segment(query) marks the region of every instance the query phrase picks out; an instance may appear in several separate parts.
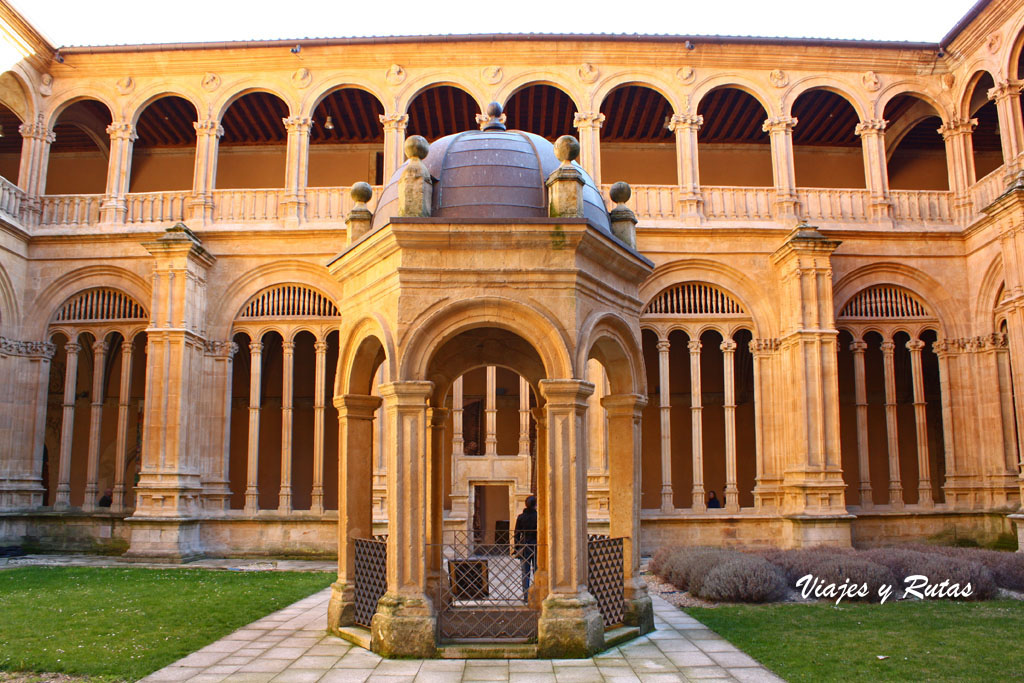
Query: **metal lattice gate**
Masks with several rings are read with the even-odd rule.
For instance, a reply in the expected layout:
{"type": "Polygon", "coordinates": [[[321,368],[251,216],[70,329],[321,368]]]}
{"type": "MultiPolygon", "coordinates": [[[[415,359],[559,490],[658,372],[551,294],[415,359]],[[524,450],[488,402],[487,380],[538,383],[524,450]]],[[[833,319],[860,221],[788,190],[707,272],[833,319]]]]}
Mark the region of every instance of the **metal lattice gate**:
{"type": "MultiPolygon", "coordinates": [[[[517,553],[510,543],[483,544],[475,542],[470,531],[445,531],[445,540],[452,541],[440,545],[441,569],[436,601],[439,637],[444,640],[482,639],[491,640],[528,640],[536,637],[539,612],[529,607],[525,580],[531,580],[536,566],[536,551],[523,550],[517,553]]],[[[434,552],[437,545],[427,549],[434,552]]]]}
{"type": "Polygon", "coordinates": [[[379,599],[387,590],[386,568],[387,550],[386,535],[379,535],[369,539],[355,539],[355,555],[354,559],[355,569],[354,585],[355,599],[355,622],[359,625],[369,628],[373,616],[376,612],[379,599]]]}
{"type": "Polygon", "coordinates": [[[623,539],[597,535],[591,535],[588,540],[588,590],[596,599],[606,630],[623,622],[625,602],[624,595],[623,539]]]}

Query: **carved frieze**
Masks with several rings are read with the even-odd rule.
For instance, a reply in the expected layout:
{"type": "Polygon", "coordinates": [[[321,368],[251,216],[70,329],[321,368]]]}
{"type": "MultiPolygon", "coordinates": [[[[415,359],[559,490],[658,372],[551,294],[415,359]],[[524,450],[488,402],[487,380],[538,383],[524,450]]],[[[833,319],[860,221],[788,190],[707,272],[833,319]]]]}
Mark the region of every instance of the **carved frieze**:
{"type": "Polygon", "coordinates": [[[11,339],[0,336],[0,354],[10,356],[44,358],[48,359],[52,357],[57,347],[52,343],[44,341],[23,341],[11,339]]]}

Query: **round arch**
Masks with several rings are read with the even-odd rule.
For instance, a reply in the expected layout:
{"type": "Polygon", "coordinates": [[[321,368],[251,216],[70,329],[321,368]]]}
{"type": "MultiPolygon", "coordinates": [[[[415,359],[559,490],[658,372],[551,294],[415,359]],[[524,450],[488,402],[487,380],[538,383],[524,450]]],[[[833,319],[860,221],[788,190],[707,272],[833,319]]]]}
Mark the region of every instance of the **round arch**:
{"type": "Polygon", "coordinates": [[[488,100],[486,94],[472,83],[453,79],[451,73],[438,71],[428,73],[409,82],[397,99],[395,111],[409,114],[409,107],[420,95],[434,87],[447,86],[464,91],[474,100],[481,112],[485,111],[488,100]]]}
{"type": "Polygon", "coordinates": [[[824,90],[835,94],[841,97],[849,103],[857,114],[859,120],[863,121],[869,117],[870,105],[861,98],[859,91],[848,83],[824,76],[814,76],[802,77],[790,85],[789,89],[783,99],[785,115],[792,115],[792,107],[801,96],[813,90],[824,90]]]}
{"type": "Polygon", "coordinates": [[[621,317],[612,313],[604,313],[594,312],[586,320],[580,330],[576,364],[577,376],[585,376],[587,360],[594,358],[602,364],[608,376],[611,394],[646,394],[646,379],[644,371],[642,350],[638,343],[639,334],[621,317]]]}
{"type": "Polygon", "coordinates": [[[494,328],[514,334],[533,347],[539,357],[546,379],[562,379],[574,377],[573,359],[570,342],[564,329],[552,317],[541,311],[514,300],[501,297],[478,297],[453,303],[427,312],[409,324],[410,334],[402,343],[402,356],[398,368],[398,379],[403,380],[426,379],[434,356],[446,343],[459,334],[481,328],[494,328]]]}
{"type": "Polygon", "coordinates": [[[222,122],[225,113],[236,101],[247,95],[255,93],[263,93],[278,97],[288,108],[289,116],[294,116],[298,110],[297,105],[290,96],[291,89],[285,84],[271,80],[249,78],[232,83],[230,86],[222,86],[224,92],[211,103],[211,110],[216,112],[215,119],[222,122]]]}
{"type": "Polygon", "coordinates": [[[644,73],[638,74],[632,71],[622,71],[608,76],[600,82],[595,91],[591,101],[592,108],[596,111],[601,109],[609,94],[616,89],[622,87],[635,86],[652,90],[663,96],[669,104],[675,114],[681,113],[681,104],[677,96],[677,90],[657,76],[650,73],[644,73]]]}
{"type": "Polygon", "coordinates": [[[370,95],[375,98],[386,113],[385,95],[370,82],[348,81],[348,80],[340,82],[328,79],[324,79],[309,88],[309,92],[303,97],[299,104],[300,116],[311,117],[323,100],[331,94],[340,90],[349,89],[361,91],[370,95]]]}
{"type": "Polygon", "coordinates": [[[935,110],[935,114],[944,122],[951,120],[952,114],[950,107],[942,104],[942,98],[920,88],[918,84],[907,81],[898,81],[883,88],[874,102],[874,113],[873,118],[883,118],[886,107],[891,100],[900,95],[907,95],[923,101],[929,105],[935,110]]]}
{"type": "Polygon", "coordinates": [[[21,314],[14,286],[4,266],[0,263],[0,336],[10,335],[20,326],[21,314]]]}
{"type": "Polygon", "coordinates": [[[30,308],[34,310],[47,312],[45,316],[40,316],[32,321],[25,329],[29,338],[42,338],[60,306],[68,299],[80,291],[97,288],[109,288],[121,291],[147,308],[152,296],[150,283],[140,275],[119,267],[100,265],[80,268],[64,274],[54,281],[35,298],[30,308]]]}
{"type": "Polygon", "coordinates": [[[667,263],[657,267],[640,288],[639,297],[645,305],[664,290],[674,285],[688,281],[703,282],[719,287],[736,298],[744,307],[752,322],[754,337],[775,337],[778,333],[773,322],[777,317],[773,300],[745,274],[730,266],[719,262],[700,258],[692,258],[667,263]]]}
{"type": "Polygon", "coordinates": [[[196,120],[198,121],[202,108],[203,100],[197,93],[186,88],[170,89],[162,85],[158,85],[146,89],[125,106],[127,120],[135,127],[138,123],[139,119],[149,106],[155,102],[166,97],[178,97],[190,103],[195,109],[196,120]]]}
{"type": "Polygon", "coordinates": [[[505,107],[510,99],[519,92],[533,86],[546,85],[562,92],[571,100],[577,111],[582,111],[582,104],[583,98],[578,92],[574,92],[572,83],[546,71],[529,71],[516,76],[503,84],[494,94],[493,99],[505,107]]]}
{"type": "Polygon", "coordinates": [[[268,287],[282,283],[281,275],[291,283],[311,288],[322,293],[336,303],[342,300],[342,292],[338,282],[326,276],[323,267],[309,262],[292,259],[286,259],[265,264],[244,273],[231,282],[216,299],[218,303],[208,309],[209,330],[212,338],[221,338],[226,339],[238,314],[249,300],[268,287]]]}
{"type": "Polygon", "coordinates": [[[753,97],[762,107],[765,111],[767,116],[780,113],[772,107],[771,99],[759,84],[739,75],[726,73],[710,77],[696,84],[690,98],[690,108],[688,113],[696,113],[702,100],[712,91],[719,88],[733,88],[744,92],[753,97]]]}
{"type": "Polygon", "coordinates": [[[59,122],[60,116],[71,106],[82,101],[93,100],[105,106],[112,120],[117,120],[115,115],[118,111],[117,106],[105,94],[94,89],[82,86],[78,86],[60,94],[60,100],[55,93],[49,107],[43,114],[47,129],[52,130],[59,122]]]}
{"type": "Polygon", "coordinates": [[[347,329],[343,329],[339,337],[342,341],[338,358],[338,369],[335,375],[334,395],[359,394],[368,394],[375,370],[376,351],[371,340],[375,341],[383,353],[388,377],[396,377],[395,360],[396,356],[393,336],[385,320],[379,314],[371,314],[357,321],[347,329]]]}
{"type": "Polygon", "coordinates": [[[995,82],[997,78],[997,74],[993,73],[986,64],[982,63],[971,66],[967,71],[971,75],[964,83],[957,97],[957,113],[959,118],[971,118],[971,102],[974,98],[974,93],[979,82],[987,75],[995,82]]]}
{"type": "Polygon", "coordinates": [[[957,304],[942,285],[929,275],[915,268],[894,262],[881,262],[867,265],[853,270],[834,283],[833,288],[834,315],[838,318],[839,313],[854,296],[864,289],[876,285],[896,285],[907,290],[919,298],[924,304],[930,308],[934,316],[938,319],[942,336],[953,337],[965,336],[968,328],[957,304]]]}

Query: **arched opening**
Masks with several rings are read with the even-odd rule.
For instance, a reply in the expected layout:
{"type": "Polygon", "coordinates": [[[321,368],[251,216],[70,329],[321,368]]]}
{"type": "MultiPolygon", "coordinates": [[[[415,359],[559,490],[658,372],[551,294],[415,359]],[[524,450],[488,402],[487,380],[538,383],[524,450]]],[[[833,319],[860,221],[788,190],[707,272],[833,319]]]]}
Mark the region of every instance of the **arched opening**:
{"type": "Polygon", "coordinates": [[[865,188],[863,155],[860,140],[854,132],[859,119],[855,109],[847,99],[837,93],[816,87],[801,94],[793,104],[792,115],[799,121],[793,130],[795,177],[797,186],[823,188],[865,188]]]}
{"type": "Polygon", "coordinates": [[[660,408],[660,392],[658,334],[653,329],[643,328],[641,336],[648,400],[642,416],[641,495],[641,508],[646,509],[658,509],[661,504],[661,491],[662,483],[660,445],[661,441],[660,408]]]}
{"type": "Polygon", "coordinates": [[[233,340],[239,350],[232,368],[231,391],[231,430],[228,480],[231,488],[231,507],[252,514],[269,509],[288,515],[294,511],[309,511],[316,516],[337,507],[337,412],[333,400],[338,353],[337,307],[326,295],[301,284],[282,284],[259,291],[242,308],[236,320],[233,340]]]}
{"type": "Polygon", "coordinates": [[[930,505],[944,500],[942,488],[945,479],[944,440],[942,418],[943,398],[941,390],[939,361],[935,351],[937,322],[924,302],[907,289],[893,285],[874,285],[858,292],[843,307],[837,319],[842,327],[838,359],[841,433],[841,457],[849,504],[856,500],[863,511],[875,506],[930,505]]]}
{"type": "Polygon", "coordinates": [[[408,105],[408,121],[406,131],[407,136],[420,135],[431,141],[448,135],[477,129],[476,116],[479,112],[479,106],[474,98],[466,91],[458,87],[446,85],[437,85],[429,88],[419,93],[408,105]]]}
{"type": "Polygon", "coordinates": [[[216,185],[217,189],[262,188],[280,188],[284,186],[285,176],[287,131],[283,120],[289,117],[288,105],[279,97],[270,93],[258,91],[249,93],[235,99],[223,114],[221,122],[224,132],[218,146],[216,185]]]}
{"type": "Polygon", "coordinates": [[[326,94],[315,107],[311,124],[307,184],[311,187],[326,187],[349,186],[357,182],[369,182],[375,185],[383,185],[383,131],[379,117],[384,114],[384,107],[372,94],[357,88],[339,88],[326,94]]]}
{"type": "Polygon", "coordinates": [[[96,100],[84,99],[73,103],[60,113],[53,128],[55,139],[51,145],[44,188],[46,193],[51,195],[74,194],[100,194],[105,193],[110,149],[110,138],[107,128],[112,122],[111,114],[107,106],[96,100]]]}
{"type": "Polygon", "coordinates": [[[765,109],[755,97],[735,87],[723,86],[711,91],[700,100],[697,113],[703,116],[703,123],[698,133],[699,155],[699,170],[702,185],[771,187],[774,182],[769,134],[761,128],[768,117],[765,109]]]}
{"type": "Polygon", "coordinates": [[[600,132],[602,177],[614,181],[624,181],[634,184],[649,184],[672,185],[677,184],[677,167],[674,135],[666,126],[673,113],[672,106],[665,97],[653,89],[638,85],[623,85],[612,90],[601,104],[601,112],[606,117],[600,132]]]}
{"type": "Polygon", "coordinates": [[[520,89],[509,98],[504,108],[509,129],[518,129],[539,135],[552,142],[562,135],[578,135],[573,125],[576,107],[569,95],[558,88],[547,84],[533,84],[520,89]]]}
{"type": "Polygon", "coordinates": [[[895,190],[949,190],[949,184],[945,142],[938,131],[943,123],[938,113],[931,104],[911,94],[901,94],[890,100],[885,107],[883,118],[889,122],[886,131],[886,147],[888,174],[890,187],[895,190]]]}
{"type": "Polygon", "coordinates": [[[136,125],[137,138],[133,144],[131,173],[129,192],[146,192],[188,190],[192,189],[196,144],[196,132],[193,124],[197,121],[196,108],[187,100],[178,96],[168,95],[152,101],[139,115],[136,125]]]}
{"type": "Polygon", "coordinates": [[[987,72],[978,75],[968,105],[968,118],[977,119],[978,123],[971,136],[976,179],[980,179],[1002,166],[1003,162],[997,107],[995,102],[988,99],[988,91],[994,87],[993,77],[987,72]]]}
{"type": "Polygon", "coordinates": [[[22,146],[22,139],[20,131],[21,119],[11,108],[0,102],[0,175],[11,183],[17,185],[19,178],[20,165],[22,146]]]}

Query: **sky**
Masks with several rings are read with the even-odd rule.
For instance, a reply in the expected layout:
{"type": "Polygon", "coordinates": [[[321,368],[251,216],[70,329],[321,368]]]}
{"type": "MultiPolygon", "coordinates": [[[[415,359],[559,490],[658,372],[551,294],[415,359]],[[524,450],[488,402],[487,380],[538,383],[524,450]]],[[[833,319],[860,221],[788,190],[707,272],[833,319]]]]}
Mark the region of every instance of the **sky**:
{"type": "Polygon", "coordinates": [[[285,2],[278,0],[172,0],[13,0],[14,7],[56,46],[128,44],[366,36],[486,33],[663,33],[693,35],[746,35],[938,42],[974,4],[976,0],[785,0],[719,0],[715,2],[684,0],[553,0],[471,1],[377,0],[305,0],[285,2]]]}

